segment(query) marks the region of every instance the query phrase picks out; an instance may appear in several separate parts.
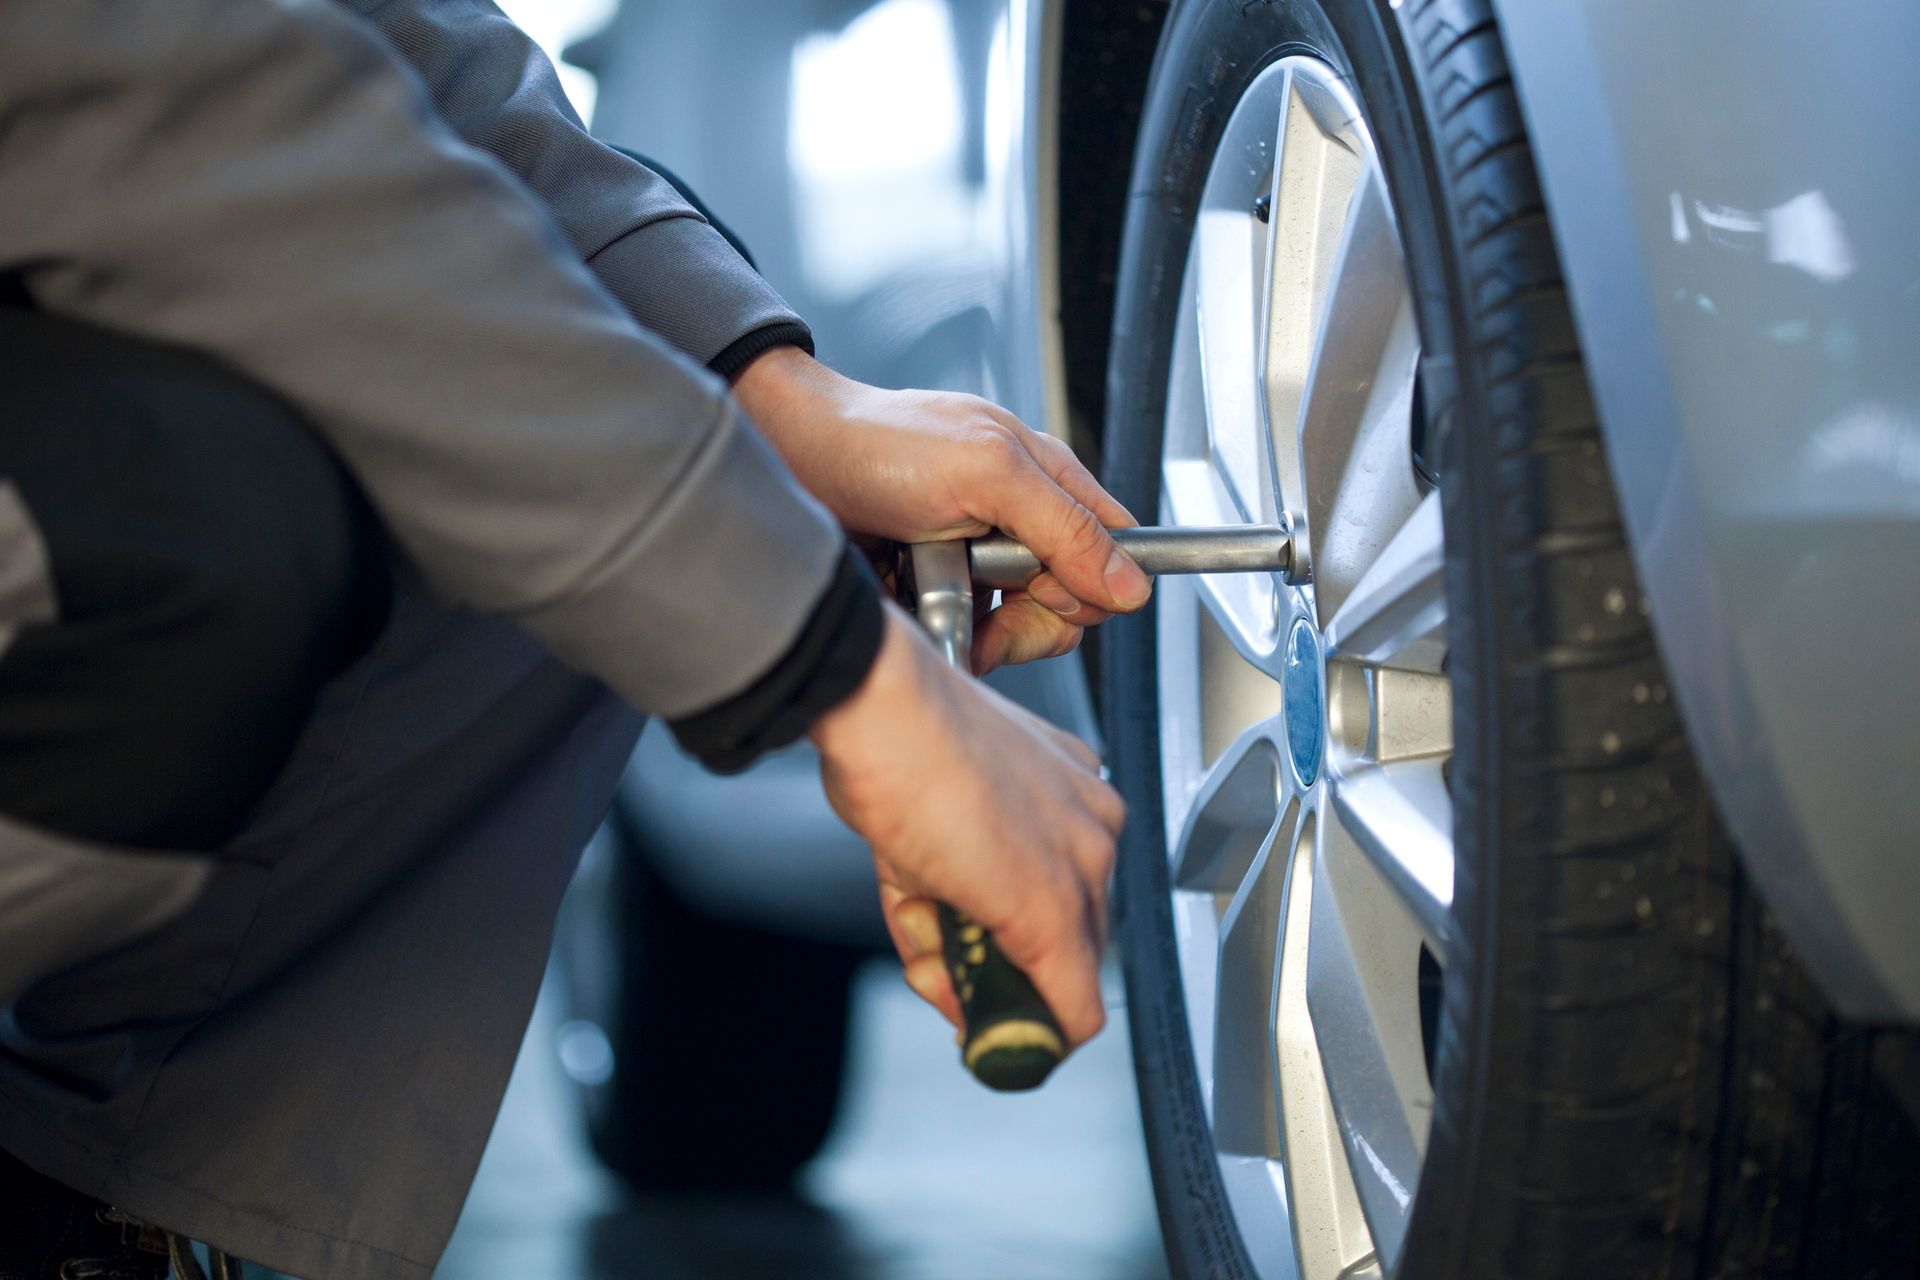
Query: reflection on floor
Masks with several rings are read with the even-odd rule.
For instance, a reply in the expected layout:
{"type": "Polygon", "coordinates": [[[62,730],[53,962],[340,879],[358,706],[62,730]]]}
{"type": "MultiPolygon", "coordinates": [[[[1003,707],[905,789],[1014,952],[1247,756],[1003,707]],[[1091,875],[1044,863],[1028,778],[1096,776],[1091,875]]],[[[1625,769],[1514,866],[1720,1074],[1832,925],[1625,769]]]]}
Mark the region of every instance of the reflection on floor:
{"type": "Polygon", "coordinates": [[[545,1007],[538,1014],[473,1193],[441,1269],[438,1280],[1044,1280],[1165,1280],[1134,1103],[1123,1010],[1115,1008],[1108,1030],[1037,1094],[1011,1098],[988,1094],[963,1075],[942,1024],[904,989],[894,966],[877,962],[860,980],[850,1096],[838,1134],[808,1175],[804,1200],[624,1201],[587,1155],[550,1051],[552,1020],[545,1007]]]}

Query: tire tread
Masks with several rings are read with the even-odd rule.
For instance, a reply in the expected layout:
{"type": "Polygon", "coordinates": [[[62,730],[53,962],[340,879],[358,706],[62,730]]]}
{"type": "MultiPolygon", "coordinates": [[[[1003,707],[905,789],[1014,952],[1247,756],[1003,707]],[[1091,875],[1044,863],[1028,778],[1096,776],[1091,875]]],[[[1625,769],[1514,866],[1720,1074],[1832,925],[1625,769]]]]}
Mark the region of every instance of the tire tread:
{"type": "MultiPolygon", "coordinates": [[[[1841,1032],[1745,885],[1694,765],[1660,665],[1606,463],[1543,197],[1488,0],[1431,0],[1402,16],[1426,92],[1453,242],[1468,287],[1460,348],[1476,358],[1491,448],[1484,450],[1495,684],[1488,692],[1507,712],[1496,732],[1506,797],[1493,796],[1502,881],[1486,925],[1498,971],[1478,978],[1500,994],[1475,1030],[1491,1060],[1486,1095],[1504,1098],[1502,1117],[1481,1127],[1469,1197],[1453,1197],[1440,1266],[1410,1265],[1408,1275],[1507,1277],[1526,1259],[1552,1259],[1552,1276],[1721,1277],[1821,1275],[1813,1208],[1849,1198],[1815,1195],[1816,1167],[1850,1186],[1859,1178],[1863,1072],[1846,1073],[1841,1032]],[[1765,1006],[1766,1025],[1735,1009],[1741,1000],[1765,1006]],[[1512,1179],[1505,1171],[1530,1168],[1543,1177],[1512,1179]]],[[[1463,1077],[1470,984],[1450,982],[1440,1056],[1444,1095],[1463,1077]]],[[[1880,1245],[1846,1239],[1854,1253],[1908,1259],[1911,1245],[1883,1231],[1880,1245]]],[[[1472,1121],[1441,1106],[1435,1136],[1459,1137],[1472,1121]]],[[[1912,1157],[1887,1181],[1914,1194],[1912,1157]]],[[[1437,415],[1456,425],[1477,410],[1449,403],[1437,415]]],[[[1462,449],[1447,444],[1441,454],[1462,466],[1462,449]]]]}

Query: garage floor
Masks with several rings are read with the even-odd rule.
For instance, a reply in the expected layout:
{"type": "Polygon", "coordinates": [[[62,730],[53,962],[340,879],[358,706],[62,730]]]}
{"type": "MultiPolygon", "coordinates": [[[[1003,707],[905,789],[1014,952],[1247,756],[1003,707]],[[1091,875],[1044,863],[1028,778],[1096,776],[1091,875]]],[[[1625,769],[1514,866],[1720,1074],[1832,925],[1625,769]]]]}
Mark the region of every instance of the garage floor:
{"type": "Polygon", "coordinates": [[[550,1045],[553,1022],[544,1005],[536,1019],[470,1202],[438,1276],[445,1280],[980,1280],[1165,1280],[1135,1108],[1122,1009],[1115,1009],[1107,1032],[1036,1095],[1008,1098],[987,1094],[961,1073],[942,1024],[904,989],[893,966],[876,964],[860,980],[850,1103],[831,1147],[810,1172],[805,1200],[623,1201],[585,1152],[550,1045]]]}

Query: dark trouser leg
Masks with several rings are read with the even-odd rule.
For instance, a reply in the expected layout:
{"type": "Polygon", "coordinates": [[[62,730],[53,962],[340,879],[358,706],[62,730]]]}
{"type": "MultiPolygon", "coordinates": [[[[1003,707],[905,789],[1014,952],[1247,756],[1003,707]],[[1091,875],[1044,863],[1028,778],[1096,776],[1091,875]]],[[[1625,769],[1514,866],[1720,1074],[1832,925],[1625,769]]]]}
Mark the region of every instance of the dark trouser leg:
{"type": "Polygon", "coordinates": [[[0,812],[63,834],[115,845],[214,849],[237,830],[280,768],[319,688],[367,643],[387,599],[384,562],[373,520],[337,462],[283,404],[210,361],[27,310],[0,307],[0,472],[44,544],[57,612],[52,622],[20,628],[0,656],[0,812]]]}
{"type": "Polygon", "coordinates": [[[163,1234],[117,1216],[110,1207],[41,1176],[0,1150],[0,1275],[21,1280],[77,1280],[81,1277],[99,1277],[105,1280],[169,1280],[170,1270],[163,1234]]]}
{"type": "MultiPolygon", "coordinates": [[[[386,604],[386,573],[374,522],[338,465],[287,408],[209,361],[13,306],[0,307],[0,518],[0,578],[13,611],[0,652],[0,813],[65,837],[149,849],[215,849],[239,829],[283,763],[321,686],[367,642],[386,604]]],[[[167,1275],[164,1240],[0,1151],[0,1275],[167,1275]]],[[[7,872],[43,894],[58,875],[16,852],[7,872]]],[[[15,912],[5,924],[13,947],[31,949],[46,931],[15,912]]]]}
{"type": "MultiPolygon", "coordinates": [[[[362,592],[364,545],[351,491],[283,409],[203,362],[68,331],[86,350],[68,354],[47,331],[0,317],[0,480],[25,462],[69,484],[94,472],[44,445],[41,432],[86,429],[140,501],[116,518],[139,531],[102,549],[101,604],[79,618],[67,584],[56,623],[20,630],[0,661],[4,673],[33,634],[115,641],[70,652],[118,675],[153,659],[144,637],[165,639],[165,678],[118,676],[125,697],[52,703],[39,679],[6,677],[7,699],[44,709],[36,738],[9,729],[0,774],[33,758],[25,743],[72,744],[74,767],[41,775],[75,794],[55,807],[34,786],[16,786],[0,809],[0,1147],[35,1172],[130,1213],[289,1273],[341,1280],[426,1280],[465,1197],[537,990],[557,904],[578,854],[604,814],[640,719],[592,679],[562,667],[513,624],[444,608],[398,559],[389,585],[362,592]],[[183,867],[200,877],[149,928],[128,929],[128,883],[183,867]],[[54,819],[101,834],[181,841],[240,821],[237,834],[180,855],[44,833],[54,819]],[[50,916],[51,947],[22,947],[14,903],[50,916]],[[159,564],[159,591],[141,596],[125,566],[159,564]],[[368,593],[379,634],[354,657],[368,593]],[[48,884],[70,893],[58,912],[46,910],[48,884]],[[108,755],[141,785],[101,774],[108,755]],[[141,504],[183,494],[156,514],[141,504]]],[[[56,577],[78,574],[64,523],[52,522],[56,577]]],[[[55,490],[44,476],[19,491],[39,510],[55,490]]],[[[0,562],[0,609],[17,600],[0,562]]],[[[10,1220],[0,1213],[0,1276],[10,1220]]]]}

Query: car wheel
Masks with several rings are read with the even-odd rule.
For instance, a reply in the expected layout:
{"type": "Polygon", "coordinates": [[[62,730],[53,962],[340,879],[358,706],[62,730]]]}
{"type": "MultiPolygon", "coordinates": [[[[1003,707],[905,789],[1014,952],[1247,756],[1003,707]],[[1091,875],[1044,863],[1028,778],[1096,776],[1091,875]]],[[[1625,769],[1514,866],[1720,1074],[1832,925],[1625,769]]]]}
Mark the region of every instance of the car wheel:
{"type": "Polygon", "coordinates": [[[1121,854],[1117,904],[1143,1113],[1169,1255],[1182,1277],[1914,1275],[1915,1134],[1872,1068],[1882,1037],[1835,1023],[1742,878],[1683,737],[1631,563],[1519,110],[1486,0],[1175,4],[1148,89],[1121,258],[1105,444],[1109,485],[1133,510],[1179,525],[1295,521],[1303,586],[1265,577],[1162,578],[1149,613],[1112,626],[1104,670],[1108,743],[1132,816],[1121,854]]]}
{"type": "Polygon", "coordinates": [[[617,807],[590,847],[566,901],[556,947],[562,1012],[555,1045],[562,1068],[577,1086],[591,1146],[602,1162],[634,1190],[650,1193],[782,1191],[825,1142],[837,1111],[844,1074],[853,977],[869,949],[790,937],[707,913],[685,901],[654,868],[617,807]]]}

